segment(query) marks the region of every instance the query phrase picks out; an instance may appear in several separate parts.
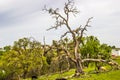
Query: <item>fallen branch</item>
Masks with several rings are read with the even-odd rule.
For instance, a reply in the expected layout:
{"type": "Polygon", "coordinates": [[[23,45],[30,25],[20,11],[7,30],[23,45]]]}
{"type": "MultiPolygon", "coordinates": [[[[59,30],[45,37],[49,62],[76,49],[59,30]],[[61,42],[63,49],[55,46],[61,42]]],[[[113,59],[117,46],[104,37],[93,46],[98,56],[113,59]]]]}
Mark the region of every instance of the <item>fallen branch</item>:
{"type": "Polygon", "coordinates": [[[107,63],[108,61],[109,60],[97,59],[84,59],[82,60],[83,64],[85,62],[91,61],[89,62],[103,62],[107,63]]]}
{"type": "Polygon", "coordinates": [[[120,69],[120,65],[116,62],[112,60],[108,60],[98,59],[84,59],[83,58],[82,63],[87,62],[102,62],[107,64],[111,66],[115,66],[117,68],[115,69],[120,69]]]}

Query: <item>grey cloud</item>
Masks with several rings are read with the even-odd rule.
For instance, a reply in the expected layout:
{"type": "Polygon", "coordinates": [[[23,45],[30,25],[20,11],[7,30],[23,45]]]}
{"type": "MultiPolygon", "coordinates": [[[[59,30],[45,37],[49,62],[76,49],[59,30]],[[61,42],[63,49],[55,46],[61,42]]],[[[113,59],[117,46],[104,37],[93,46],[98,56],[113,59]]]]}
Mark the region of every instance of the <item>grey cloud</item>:
{"type": "MultiPolygon", "coordinates": [[[[0,5],[0,9],[0,36],[2,37],[0,40],[0,45],[2,45],[2,46],[7,44],[13,42],[13,41],[25,36],[32,36],[38,39],[42,40],[42,37],[45,35],[48,43],[50,42],[50,39],[58,39],[61,34],[64,33],[65,30],[61,31],[63,30],[45,32],[45,30],[51,26],[53,24],[54,24],[50,16],[45,13],[41,11],[45,4],[49,7],[57,8],[58,7],[62,8],[62,7],[67,0],[11,0],[11,2],[8,0],[4,0],[10,2],[10,4],[7,3],[9,2],[4,2],[4,4],[2,4],[2,10],[0,5]],[[5,27],[3,26],[9,26],[9,28],[6,28],[2,29],[1,27],[5,27]],[[11,35],[9,38],[7,37],[10,35],[11,35]],[[8,40],[9,39],[11,40],[8,40]]],[[[87,18],[92,17],[94,17],[91,23],[92,27],[88,29],[88,35],[94,35],[98,37],[103,43],[107,43],[112,45],[116,45],[120,47],[120,42],[118,45],[118,40],[120,40],[120,37],[117,35],[120,34],[119,29],[120,31],[120,22],[119,24],[120,18],[120,11],[119,6],[120,0],[75,0],[78,8],[81,11],[79,15],[75,18],[71,17],[71,24],[75,29],[75,26],[82,24],[83,25],[87,19],[87,18]]]]}
{"type": "Polygon", "coordinates": [[[41,0],[35,0],[37,1],[31,0],[18,0],[20,1],[16,0],[17,1],[14,0],[13,3],[10,4],[12,5],[4,6],[5,8],[6,9],[1,11],[0,9],[0,27],[3,26],[9,25],[16,24],[23,21],[23,22],[26,21],[22,19],[26,19],[27,21],[27,17],[31,15],[36,12],[40,12],[42,9],[40,8],[44,5],[42,4],[43,0],[39,1],[41,0]]]}

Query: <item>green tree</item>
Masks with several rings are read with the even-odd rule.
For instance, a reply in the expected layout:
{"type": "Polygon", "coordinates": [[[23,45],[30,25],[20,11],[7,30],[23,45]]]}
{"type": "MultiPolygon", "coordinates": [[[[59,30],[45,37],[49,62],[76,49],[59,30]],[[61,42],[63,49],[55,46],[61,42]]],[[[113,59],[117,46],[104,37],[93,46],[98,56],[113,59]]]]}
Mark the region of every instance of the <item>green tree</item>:
{"type": "Polygon", "coordinates": [[[14,42],[14,45],[13,45],[11,50],[7,51],[2,57],[2,61],[3,61],[1,65],[1,66],[5,71],[8,75],[9,76],[17,74],[18,75],[22,75],[23,77],[24,78],[25,78],[33,74],[34,75],[35,75],[39,74],[42,67],[46,60],[44,59],[46,59],[43,55],[43,50],[41,46],[41,43],[37,41],[33,38],[21,38],[23,39],[19,39],[19,40],[14,42]]]}
{"type": "Polygon", "coordinates": [[[21,38],[23,39],[19,39],[17,42],[16,40],[13,47],[13,51],[14,50],[18,53],[21,66],[21,67],[23,71],[23,77],[26,78],[27,74],[30,70],[34,70],[32,71],[35,72],[34,69],[40,69],[43,65],[42,61],[43,57],[43,51],[41,45],[41,43],[37,41],[33,38],[21,38]]]}
{"type": "Polygon", "coordinates": [[[8,51],[11,50],[11,46],[6,46],[2,49],[4,49],[4,51],[8,51]]]}
{"type": "Polygon", "coordinates": [[[112,49],[111,46],[106,45],[108,44],[103,44],[100,46],[100,50],[99,55],[101,55],[101,58],[104,59],[110,59],[111,57],[111,53],[112,49]]]}
{"type": "Polygon", "coordinates": [[[100,42],[96,37],[92,36],[87,36],[89,37],[85,37],[84,42],[83,40],[84,45],[82,45],[81,50],[81,54],[83,59],[88,58],[93,58],[97,59],[99,54],[99,49],[100,51],[99,47],[100,49],[100,42]]]}
{"type": "MultiPolygon", "coordinates": [[[[99,39],[98,41],[97,37],[91,36],[87,36],[89,37],[85,37],[83,41],[83,45],[81,47],[81,51],[82,59],[100,59],[107,60],[108,59],[109,60],[110,59],[111,47],[106,44],[102,44],[101,46],[99,39]]],[[[97,67],[101,64],[99,62],[95,62],[95,64],[96,68],[94,69],[99,68],[97,67]]],[[[87,68],[88,66],[90,62],[88,62],[90,61],[84,63],[84,64],[87,68]]]]}

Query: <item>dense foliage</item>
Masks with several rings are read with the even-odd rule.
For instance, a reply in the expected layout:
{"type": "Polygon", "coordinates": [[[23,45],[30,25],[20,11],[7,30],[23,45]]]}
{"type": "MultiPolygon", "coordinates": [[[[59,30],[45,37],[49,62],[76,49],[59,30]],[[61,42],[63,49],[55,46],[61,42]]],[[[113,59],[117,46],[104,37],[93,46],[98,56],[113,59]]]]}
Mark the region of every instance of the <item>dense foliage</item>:
{"type": "MultiPolygon", "coordinates": [[[[48,46],[43,45],[39,42],[37,41],[33,38],[23,38],[16,41],[15,41],[13,46],[5,46],[0,52],[0,69],[1,79],[7,79],[20,78],[18,77],[25,78],[30,77],[33,75],[39,76],[40,75],[51,73],[60,72],[68,70],[72,68],[75,68],[75,65],[65,56],[64,51],[61,50],[61,45],[59,44],[64,44],[65,47],[65,43],[68,43],[71,51],[72,53],[72,49],[73,45],[71,45],[72,41],[67,38],[64,39],[61,43],[57,44],[57,41],[53,41],[52,45],[46,45],[48,46]],[[54,48],[52,49],[49,47],[52,46],[54,45],[54,48]],[[45,53],[46,52],[44,50],[49,51],[45,53]]],[[[83,41],[83,45],[79,45],[81,46],[80,52],[81,50],[82,56],[82,58],[93,58],[91,57],[98,58],[110,58],[110,56],[111,48],[105,44],[100,44],[99,40],[96,37],[92,36],[88,36],[90,37],[85,37],[83,41]]]]}

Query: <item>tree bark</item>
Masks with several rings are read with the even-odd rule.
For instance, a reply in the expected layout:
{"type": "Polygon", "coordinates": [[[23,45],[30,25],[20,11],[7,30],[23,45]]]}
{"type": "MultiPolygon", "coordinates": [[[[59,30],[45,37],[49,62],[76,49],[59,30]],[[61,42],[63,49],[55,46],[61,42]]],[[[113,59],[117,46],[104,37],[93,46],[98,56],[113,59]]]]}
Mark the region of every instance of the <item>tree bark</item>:
{"type": "Polygon", "coordinates": [[[76,64],[75,62],[76,66],[76,70],[75,75],[78,76],[81,74],[84,74],[83,67],[82,69],[82,64],[80,59],[76,59],[76,64]]]}

